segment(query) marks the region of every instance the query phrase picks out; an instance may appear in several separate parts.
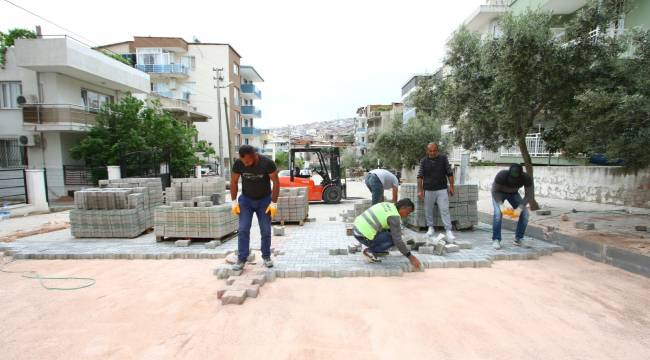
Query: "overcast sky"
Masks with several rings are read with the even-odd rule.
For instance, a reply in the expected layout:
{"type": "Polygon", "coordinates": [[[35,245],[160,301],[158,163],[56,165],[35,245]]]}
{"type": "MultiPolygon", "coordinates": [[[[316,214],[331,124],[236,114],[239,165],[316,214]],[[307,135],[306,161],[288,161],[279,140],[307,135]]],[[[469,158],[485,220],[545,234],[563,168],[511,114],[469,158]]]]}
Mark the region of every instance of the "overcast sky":
{"type": "MultiPolygon", "coordinates": [[[[98,44],[104,44],[133,39],[133,35],[150,36],[179,36],[190,42],[195,35],[201,42],[228,42],[242,55],[242,64],[253,65],[266,81],[261,86],[263,97],[258,103],[263,115],[258,127],[270,127],[355,116],[355,109],[362,105],[401,101],[401,87],[413,74],[432,71],[440,64],[445,52],[444,44],[450,35],[484,0],[435,1],[410,0],[388,1],[380,0],[312,1],[248,0],[212,1],[180,0],[136,1],[115,0],[106,2],[69,0],[10,0],[98,44]]],[[[40,23],[44,34],[61,34],[65,31],[0,0],[0,30],[16,27],[32,28],[40,23]]]]}

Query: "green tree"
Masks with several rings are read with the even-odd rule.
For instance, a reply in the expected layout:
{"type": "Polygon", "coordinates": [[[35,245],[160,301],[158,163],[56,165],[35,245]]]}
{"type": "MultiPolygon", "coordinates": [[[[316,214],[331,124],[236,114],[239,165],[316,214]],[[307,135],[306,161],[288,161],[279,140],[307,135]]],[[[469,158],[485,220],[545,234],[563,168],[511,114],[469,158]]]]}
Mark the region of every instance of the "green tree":
{"type": "MultiPolygon", "coordinates": [[[[590,31],[597,28],[606,29],[616,11],[612,5],[613,1],[604,1],[600,9],[596,3],[589,3],[568,25],[565,38],[559,38],[550,30],[555,21],[551,14],[537,10],[530,10],[520,15],[506,14],[499,21],[501,35],[494,38],[484,38],[463,28],[455,32],[448,45],[448,51],[445,61],[445,77],[425,82],[426,88],[419,90],[411,101],[417,106],[448,120],[455,129],[453,141],[470,150],[485,148],[495,151],[500,147],[517,145],[521,153],[527,172],[534,177],[532,161],[526,142],[526,135],[534,130],[538,124],[553,124],[571,115],[577,97],[593,82],[593,65],[600,57],[615,53],[619,47],[613,37],[595,42],[590,37],[590,31]]],[[[536,209],[539,205],[532,199],[531,208],[536,209]]]]}
{"type": "MultiPolygon", "coordinates": [[[[87,136],[76,145],[71,148],[71,155],[77,159],[83,159],[87,165],[95,167],[116,164],[120,164],[121,158],[127,154],[141,151],[166,152],[170,154],[172,176],[178,177],[185,176],[190,172],[194,166],[201,163],[196,155],[198,151],[214,153],[214,149],[206,144],[199,142],[198,146],[194,142],[197,132],[194,126],[189,127],[185,124],[177,120],[169,113],[161,109],[160,104],[156,102],[147,108],[143,102],[127,94],[120,102],[108,104],[99,110],[96,119],[96,125],[91,128],[87,136]]],[[[132,159],[147,164],[151,160],[144,156],[140,158],[132,159]]]]}
{"type": "Polygon", "coordinates": [[[418,113],[415,118],[411,119],[405,126],[400,119],[394,119],[391,130],[380,134],[373,146],[371,152],[375,154],[380,160],[383,165],[396,169],[407,168],[412,168],[418,164],[420,160],[425,154],[426,145],[431,142],[436,142],[440,144],[440,148],[444,151],[444,144],[440,142],[442,140],[439,121],[434,120],[432,116],[424,113],[418,113]]]}
{"type": "Polygon", "coordinates": [[[4,68],[6,60],[6,52],[8,48],[14,45],[16,39],[23,38],[36,38],[36,33],[30,30],[19,28],[15,28],[7,31],[6,33],[0,32],[0,68],[4,68]]]}
{"type": "Polygon", "coordinates": [[[552,128],[545,132],[544,137],[551,147],[565,151],[569,155],[587,154],[605,154],[609,160],[623,160],[626,170],[633,171],[650,166],[650,154],[648,147],[650,139],[650,31],[634,31],[622,40],[631,46],[620,48],[618,52],[604,54],[591,68],[592,81],[591,86],[575,96],[575,106],[560,118],[552,128]]]}
{"type": "Polygon", "coordinates": [[[279,170],[284,170],[288,169],[289,158],[288,153],[289,152],[281,151],[277,151],[275,155],[275,161],[276,165],[279,170]]]}

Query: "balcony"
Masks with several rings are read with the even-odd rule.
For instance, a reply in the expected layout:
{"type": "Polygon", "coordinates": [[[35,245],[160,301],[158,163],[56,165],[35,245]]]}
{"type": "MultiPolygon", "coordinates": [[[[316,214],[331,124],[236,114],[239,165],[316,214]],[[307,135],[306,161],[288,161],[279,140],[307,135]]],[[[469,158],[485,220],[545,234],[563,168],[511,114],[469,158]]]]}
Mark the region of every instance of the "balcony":
{"type": "Polygon", "coordinates": [[[93,84],[114,90],[137,93],[148,93],[150,89],[150,79],[148,75],[110,57],[98,51],[91,49],[69,37],[53,37],[49,38],[25,39],[16,39],[15,46],[16,61],[18,66],[39,72],[45,72],[58,73],[93,84]]]}
{"type": "Polygon", "coordinates": [[[261,99],[261,91],[253,84],[241,84],[240,89],[242,98],[250,99],[252,100],[257,99],[257,100],[261,99]]]}
{"type": "Polygon", "coordinates": [[[489,24],[500,16],[508,11],[508,1],[496,1],[494,2],[490,2],[486,5],[480,5],[464,22],[465,27],[470,31],[479,32],[485,32],[489,24]]]}
{"type": "Polygon", "coordinates": [[[241,134],[244,135],[260,135],[260,130],[253,127],[241,127],[241,134]]]}
{"type": "Polygon", "coordinates": [[[358,133],[365,133],[367,132],[367,128],[359,127],[361,128],[357,128],[356,131],[358,133]]]}
{"type": "MultiPolygon", "coordinates": [[[[552,156],[556,157],[560,155],[559,153],[549,153],[546,147],[546,143],[544,142],[540,133],[534,133],[526,135],[526,142],[527,148],[532,158],[539,157],[547,157],[552,156]]],[[[500,151],[500,156],[521,156],[521,151],[517,146],[509,148],[502,147],[500,151]]]]}
{"type": "Polygon", "coordinates": [[[247,116],[247,117],[260,118],[262,115],[261,110],[256,109],[256,107],[251,105],[242,105],[241,108],[241,114],[247,116]]]}
{"type": "Polygon", "coordinates": [[[163,109],[171,113],[177,120],[189,122],[207,122],[211,117],[208,115],[198,112],[196,107],[192,106],[189,102],[182,99],[177,99],[173,98],[173,94],[170,96],[161,96],[165,92],[160,92],[151,96],[150,100],[158,100],[163,109]]]}
{"type": "Polygon", "coordinates": [[[96,114],[98,109],[88,108],[83,106],[68,104],[27,104],[23,106],[23,123],[25,130],[38,131],[87,131],[96,124],[96,114]]]}
{"type": "Polygon", "coordinates": [[[184,77],[188,76],[189,68],[188,66],[181,64],[137,64],[136,67],[139,70],[145,72],[149,74],[157,75],[161,75],[175,77],[184,77]]]}

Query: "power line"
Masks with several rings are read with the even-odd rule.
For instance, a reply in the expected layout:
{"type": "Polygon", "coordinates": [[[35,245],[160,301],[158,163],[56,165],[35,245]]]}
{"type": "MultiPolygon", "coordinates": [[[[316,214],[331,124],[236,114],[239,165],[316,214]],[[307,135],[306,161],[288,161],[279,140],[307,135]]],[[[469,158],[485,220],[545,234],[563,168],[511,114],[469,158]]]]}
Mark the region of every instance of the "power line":
{"type": "Polygon", "coordinates": [[[45,21],[61,29],[87,41],[94,44],[99,46],[100,44],[97,43],[71,30],[64,27],[33,12],[23,7],[8,0],[2,0],[24,11],[45,21]]]}

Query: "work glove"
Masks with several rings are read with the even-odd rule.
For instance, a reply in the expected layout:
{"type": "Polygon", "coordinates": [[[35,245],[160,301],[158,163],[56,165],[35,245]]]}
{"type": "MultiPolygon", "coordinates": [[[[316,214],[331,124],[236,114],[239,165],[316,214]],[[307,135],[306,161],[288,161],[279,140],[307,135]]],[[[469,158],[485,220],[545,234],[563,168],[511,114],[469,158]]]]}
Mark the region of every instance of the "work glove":
{"type": "Polygon", "coordinates": [[[271,202],[267,208],[266,211],[266,213],[268,213],[272,219],[276,217],[275,216],[277,211],[277,205],[275,202],[271,202]]]}
{"type": "Polygon", "coordinates": [[[231,211],[234,216],[239,216],[240,212],[240,207],[237,200],[236,200],[232,202],[232,206],[231,211]]]}

